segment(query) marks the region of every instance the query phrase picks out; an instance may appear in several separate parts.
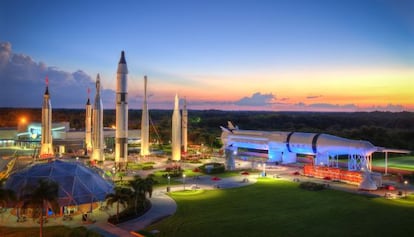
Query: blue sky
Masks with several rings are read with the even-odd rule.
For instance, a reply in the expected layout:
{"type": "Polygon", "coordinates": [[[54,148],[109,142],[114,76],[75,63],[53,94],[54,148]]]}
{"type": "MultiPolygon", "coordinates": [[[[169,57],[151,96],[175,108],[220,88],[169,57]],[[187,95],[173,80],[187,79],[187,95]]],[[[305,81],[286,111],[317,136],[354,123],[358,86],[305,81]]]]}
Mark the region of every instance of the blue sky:
{"type": "Polygon", "coordinates": [[[0,81],[9,80],[0,90],[4,97],[16,94],[16,99],[5,101],[0,97],[0,107],[41,107],[41,95],[44,90],[44,75],[49,74],[53,107],[83,107],[86,100],[86,87],[94,88],[93,84],[96,74],[100,73],[106,93],[104,100],[104,108],[114,108],[113,94],[115,87],[116,69],[121,50],[125,50],[129,69],[130,108],[141,109],[143,76],[149,76],[150,108],[171,108],[175,93],[187,98],[190,109],[289,110],[336,110],[347,111],[370,110],[414,110],[414,100],[406,88],[414,88],[414,0],[319,1],[296,0],[188,1],[43,1],[3,0],[0,12],[0,41],[9,58],[3,57],[3,66],[0,70],[0,81]],[[30,93],[22,95],[20,90],[25,85],[30,86],[30,93]],[[22,64],[29,64],[31,69],[23,73],[22,64]],[[19,61],[17,68],[10,55],[17,55],[14,60],[19,61]],[[71,95],[65,97],[69,89],[71,95]]]}

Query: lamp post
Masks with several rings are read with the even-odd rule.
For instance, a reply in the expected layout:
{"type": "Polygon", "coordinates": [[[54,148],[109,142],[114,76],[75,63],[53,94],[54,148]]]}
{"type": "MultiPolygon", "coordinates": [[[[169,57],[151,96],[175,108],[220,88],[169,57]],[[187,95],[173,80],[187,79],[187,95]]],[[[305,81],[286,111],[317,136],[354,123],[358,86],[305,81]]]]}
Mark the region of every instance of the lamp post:
{"type": "Polygon", "coordinates": [[[168,178],[168,181],[167,192],[170,192],[170,178],[171,178],[169,174],[167,178],[168,178]]]}
{"type": "Polygon", "coordinates": [[[115,167],[112,167],[112,181],[115,181],[115,175],[116,171],[115,173],[116,169],[115,167]]]}
{"type": "Polygon", "coordinates": [[[404,181],[405,189],[405,198],[407,198],[407,189],[408,181],[406,180],[404,181]]]}
{"type": "Polygon", "coordinates": [[[182,177],[183,177],[183,190],[185,190],[185,180],[186,176],[184,173],[182,177]]]}

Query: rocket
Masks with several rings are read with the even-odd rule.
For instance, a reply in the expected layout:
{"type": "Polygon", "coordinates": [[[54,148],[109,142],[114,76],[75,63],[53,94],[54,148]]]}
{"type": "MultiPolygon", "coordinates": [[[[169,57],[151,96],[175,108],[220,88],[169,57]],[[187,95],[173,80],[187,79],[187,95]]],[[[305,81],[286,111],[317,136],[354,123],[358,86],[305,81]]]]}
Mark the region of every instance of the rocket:
{"type": "Polygon", "coordinates": [[[86,104],[85,124],[85,153],[88,154],[92,149],[92,139],[91,135],[92,131],[92,107],[90,101],[90,96],[89,98],[90,93],[90,89],[88,87],[88,96],[86,104]]]}
{"type": "Polygon", "coordinates": [[[149,155],[149,117],[148,113],[147,94],[147,76],[144,76],[144,98],[142,110],[141,130],[141,148],[140,155],[143,156],[149,155]]]}
{"type": "Polygon", "coordinates": [[[177,161],[181,160],[181,119],[179,107],[179,99],[177,94],[175,97],[174,108],[172,118],[172,146],[172,160],[177,161]]]}
{"type": "Polygon", "coordinates": [[[117,72],[116,93],[116,123],[115,146],[115,162],[119,168],[120,163],[126,163],[127,161],[128,152],[127,148],[128,142],[128,117],[127,78],[128,70],[124,51],[122,51],[120,60],[118,66],[117,72]]]}
{"type": "Polygon", "coordinates": [[[46,77],[46,88],[45,92],[43,96],[42,113],[41,139],[40,158],[43,158],[52,157],[54,153],[53,148],[52,127],[52,109],[51,105],[49,92],[48,88],[49,80],[48,82],[48,77],[46,77]]]}
{"type": "Polygon", "coordinates": [[[187,136],[188,122],[188,118],[187,103],[185,98],[184,101],[182,113],[182,140],[183,152],[186,153],[187,153],[187,142],[188,138],[187,136]]]}
{"type": "Polygon", "coordinates": [[[100,76],[98,73],[96,80],[96,91],[94,103],[94,107],[92,113],[92,155],[90,156],[90,160],[93,160],[104,161],[104,154],[103,119],[103,109],[102,102],[100,94],[101,86],[100,80],[100,76]]]}

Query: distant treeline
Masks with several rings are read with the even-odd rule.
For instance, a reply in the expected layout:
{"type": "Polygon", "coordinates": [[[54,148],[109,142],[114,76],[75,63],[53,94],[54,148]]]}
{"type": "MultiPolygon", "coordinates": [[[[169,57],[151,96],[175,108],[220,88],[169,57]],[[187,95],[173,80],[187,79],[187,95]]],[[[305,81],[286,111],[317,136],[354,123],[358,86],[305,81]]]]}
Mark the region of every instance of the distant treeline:
{"type": "MultiPolygon", "coordinates": [[[[337,112],[333,113],[319,112],[274,112],[240,111],[197,110],[189,112],[188,130],[190,143],[220,146],[219,137],[221,133],[219,126],[227,126],[227,121],[231,121],[242,129],[250,130],[287,131],[326,133],[352,139],[369,141],[378,146],[414,150],[414,113],[408,112],[393,113],[389,112],[365,112],[345,113],[337,112]]],[[[172,110],[150,110],[150,135],[152,140],[156,139],[168,144],[171,136],[171,120],[172,110]]],[[[29,122],[41,122],[41,109],[30,109],[0,108],[0,127],[15,127],[21,117],[25,116],[29,122]]],[[[72,129],[83,129],[85,121],[85,109],[53,109],[53,122],[69,121],[72,129]]],[[[139,129],[141,122],[141,110],[129,110],[129,129],[139,129]]],[[[115,125],[115,110],[104,110],[104,127],[115,125]]]]}

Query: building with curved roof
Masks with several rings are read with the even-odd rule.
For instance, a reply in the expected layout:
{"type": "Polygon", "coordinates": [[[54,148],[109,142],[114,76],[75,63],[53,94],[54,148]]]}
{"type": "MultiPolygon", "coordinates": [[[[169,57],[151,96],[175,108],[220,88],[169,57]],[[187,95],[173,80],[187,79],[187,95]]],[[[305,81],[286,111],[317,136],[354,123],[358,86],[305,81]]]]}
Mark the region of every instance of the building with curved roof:
{"type": "Polygon", "coordinates": [[[80,163],[76,162],[70,162],[58,160],[56,160],[46,163],[41,163],[35,164],[11,175],[6,182],[6,188],[14,190],[18,196],[23,194],[25,188],[29,186],[35,186],[41,178],[57,182],[59,185],[58,202],[61,207],[68,206],[75,206],[83,204],[87,204],[105,200],[105,196],[113,191],[113,184],[104,179],[98,170],[91,169],[80,163]]]}

